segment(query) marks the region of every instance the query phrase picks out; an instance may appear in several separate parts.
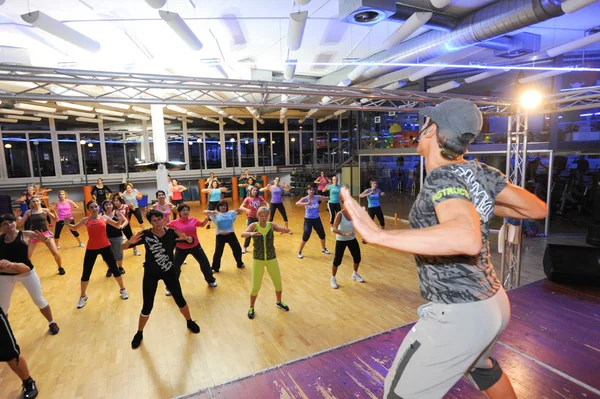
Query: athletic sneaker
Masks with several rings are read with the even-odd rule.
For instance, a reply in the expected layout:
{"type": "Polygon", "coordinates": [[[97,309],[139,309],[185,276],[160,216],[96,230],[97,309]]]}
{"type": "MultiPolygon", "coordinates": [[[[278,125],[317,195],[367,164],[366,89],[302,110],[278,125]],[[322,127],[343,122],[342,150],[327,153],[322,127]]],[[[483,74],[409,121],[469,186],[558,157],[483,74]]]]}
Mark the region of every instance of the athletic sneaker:
{"type": "Polygon", "coordinates": [[[121,274],[125,274],[126,273],[123,267],[119,267],[119,270],[121,274]]]}
{"type": "Polygon", "coordinates": [[[354,280],[360,283],[364,283],[365,281],[357,272],[353,272],[352,276],[352,280],[354,280]]]}
{"type": "Polygon", "coordinates": [[[59,275],[65,275],[66,273],[64,268],[63,267],[59,267],[58,270],[59,275]]]}
{"type": "Polygon", "coordinates": [[[133,251],[134,256],[141,256],[141,254],[137,248],[134,248],[133,251]]]}
{"type": "Polygon", "coordinates": [[[129,295],[126,289],[120,289],[121,298],[125,300],[129,298],[129,295]]]}
{"type": "Polygon", "coordinates": [[[250,308],[247,315],[249,319],[253,319],[255,316],[255,312],[254,308],[250,308]]]}
{"type": "Polygon", "coordinates": [[[333,276],[332,275],[330,282],[330,284],[333,289],[337,289],[338,287],[336,280],[337,279],[333,276]]]}
{"type": "Polygon", "coordinates": [[[218,282],[214,281],[208,284],[210,285],[208,286],[213,287],[217,287],[217,283],[218,282]]]}
{"type": "Polygon", "coordinates": [[[192,320],[188,320],[187,323],[187,327],[191,332],[196,334],[200,332],[200,328],[196,322],[192,320]]]}
{"type": "Polygon", "coordinates": [[[212,269],[213,275],[215,273],[219,273],[220,271],[221,270],[217,269],[212,268],[211,271],[212,269]]]}
{"type": "Polygon", "coordinates": [[[33,379],[29,378],[28,380],[23,383],[23,398],[26,399],[30,399],[34,398],[38,396],[38,390],[35,382],[33,379]]]}
{"type": "Polygon", "coordinates": [[[53,323],[49,324],[49,331],[51,335],[55,335],[59,333],[60,330],[56,322],[51,322],[53,323]]]}
{"type": "Polygon", "coordinates": [[[210,229],[211,227],[211,226],[209,223],[206,228],[206,229],[210,229]]]}
{"type": "Polygon", "coordinates": [[[244,269],[245,268],[245,264],[242,263],[242,264],[236,267],[239,269],[244,269]]]}
{"type": "Polygon", "coordinates": [[[167,289],[166,288],[165,295],[168,296],[172,296],[172,293],[167,289]]]}
{"type": "Polygon", "coordinates": [[[322,253],[329,255],[330,253],[331,252],[326,249],[322,249],[322,253]]]}
{"type": "Polygon", "coordinates": [[[79,309],[84,307],[87,302],[88,298],[87,296],[83,296],[85,297],[80,297],[77,304],[77,308],[79,309]]]}
{"type": "Polygon", "coordinates": [[[57,249],[60,249],[61,248],[60,245],[57,245],[57,249]]]}
{"type": "Polygon", "coordinates": [[[298,251],[297,256],[299,259],[303,259],[303,255],[300,251],[299,253],[298,251]]]}
{"type": "Polygon", "coordinates": [[[108,278],[112,276],[112,272],[109,268],[106,273],[106,277],[108,278]]]}
{"type": "Polygon", "coordinates": [[[278,302],[276,302],[276,306],[281,309],[285,311],[289,311],[289,307],[282,301],[278,302]]]}
{"type": "Polygon", "coordinates": [[[79,247],[84,248],[85,248],[85,244],[82,242],[80,242],[79,245],[79,247]]]}
{"type": "Polygon", "coordinates": [[[246,247],[243,247],[242,250],[242,254],[246,254],[247,252],[247,251],[246,247]]]}
{"type": "Polygon", "coordinates": [[[142,331],[138,331],[135,335],[131,343],[131,345],[132,349],[136,349],[140,346],[143,339],[143,333],[142,331]]]}

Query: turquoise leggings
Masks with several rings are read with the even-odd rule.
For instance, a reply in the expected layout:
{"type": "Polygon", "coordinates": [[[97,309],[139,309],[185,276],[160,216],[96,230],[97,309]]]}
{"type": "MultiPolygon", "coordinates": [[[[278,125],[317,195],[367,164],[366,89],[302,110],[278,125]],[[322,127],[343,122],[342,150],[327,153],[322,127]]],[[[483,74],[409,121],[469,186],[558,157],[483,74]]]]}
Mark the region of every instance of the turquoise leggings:
{"type": "Polygon", "coordinates": [[[252,279],[251,296],[257,296],[258,293],[261,287],[262,280],[264,273],[265,265],[275,288],[275,291],[278,292],[282,291],[282,285],[280,272],[277,259],[265,260],[254,259],[252,269],[252,279]]]}

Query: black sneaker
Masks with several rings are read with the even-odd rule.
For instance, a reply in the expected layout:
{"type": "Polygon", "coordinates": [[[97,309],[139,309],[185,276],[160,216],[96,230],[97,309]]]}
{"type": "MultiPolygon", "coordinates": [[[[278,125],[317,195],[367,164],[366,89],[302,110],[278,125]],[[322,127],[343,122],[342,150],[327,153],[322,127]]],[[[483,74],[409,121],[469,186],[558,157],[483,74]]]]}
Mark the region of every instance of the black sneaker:
{"type": "Polygon", "coordinates": [[[34,398],[38,396],[38,390],[35,382],[33,379],[29,378],[26,382],[23,383],[23,398],[26,399],[30,399],[34,398]]]}
{"type": "Polygon", "coordinates": [[[245,264],[242,263],[242,264],[236,267],[239,269],[244,269],[245,268],[245,264]]]}
{"type": "Polygon", "coordinates": [[[289,307],[282,301],[278,302],[276,302],[276,306],[281,309],[285,311],[289,311],[289,307]]]}
{"type": "Polygon", "coordinates": [[[59,275],[65,275],[66,273],[64,268],[63,267],[59,267],[58,269],[59,275]]]}
{"type": "Polygon", "coordinates": [[[254,308],[250,308],[248,312],[248,314],[247,314],[249,319],[254,319],[255,315],[255,311],[254,308]]]}
{"type": "Polygon", "coordinates": [[[196,322],[192,320],[188,320],[187,323],[187,327],[191,332],[196,334],[200,332],[200,328],[196,322]]]}
{"type": "Polygon", "coordinates": [[[121,274],[125,274],[126,273],[123,267],[119,267],[119,270],[121,274]]]}
{"type": "Polygon", "coordinates": [[[210,229],[211,227],[210,223],[209,225],[207,225],[206,229],[210,229]]]}
{"type": "Polygon", "coordinates": [[[106,277],[108,278],[112,276],[112,273],[110,269],[108,269],[106,273],[106,277]]]}
{"type": "Polygon", "coordinates": [[[132,349],[136,349],[140,346],[143,339],[143,333],[142,331],[138,331],[135,335],[131,343],[131,345],[132,349]]]}
{"type": "Polygon", "coordinates": [[[59,333],[60,330],[56,322],[54,322],[49,325],[49,331],[51,335],[55,335],[59,333]]]}

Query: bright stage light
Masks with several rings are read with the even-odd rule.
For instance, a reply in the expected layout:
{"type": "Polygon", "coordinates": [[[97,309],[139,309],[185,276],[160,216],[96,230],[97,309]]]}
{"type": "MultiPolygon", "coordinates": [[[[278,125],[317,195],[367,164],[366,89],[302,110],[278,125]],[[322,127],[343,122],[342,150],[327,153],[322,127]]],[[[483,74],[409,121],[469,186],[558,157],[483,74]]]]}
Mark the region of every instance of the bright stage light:
{"type": "Polygon", "coordinates": [[[542,94],[535,90],[530,89],[523,92],[520,98],[520,105],[527,109],[531,109],[535,108],[541,104],[542,98],[542,94]]]}

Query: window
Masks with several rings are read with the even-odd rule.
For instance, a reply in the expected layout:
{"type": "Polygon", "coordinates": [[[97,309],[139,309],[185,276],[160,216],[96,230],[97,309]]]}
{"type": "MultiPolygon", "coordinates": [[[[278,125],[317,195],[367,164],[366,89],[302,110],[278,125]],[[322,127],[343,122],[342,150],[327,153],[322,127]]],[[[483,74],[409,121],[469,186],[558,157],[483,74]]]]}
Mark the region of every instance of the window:
{"type": "Polygon", "coordinates": [[[88,174],[103,174],[102,161],[100,146],[99,136],[98,134],[80,133],[80,144],[82,149],[84,172],[88,174]],[[81,145],[81,141],[85,141],[85,143],[81,145]]]}
{"type": "Polygon", "coordinates": [[[77,148],[78,144],[76,134],[59,134],[58,139],[59,153],[60,157],[61,173],[63,175],[77,175],[80,173],[79,164],[79,157],[77,148]]]}
{"type": "Polygon", "coordinates": [[[278,166],[286,164],[285,153],[285,140],[284,133],[272,133],[271,136],[273,162],[273,165],[278,166]]]}
{"type": "Polygon", "coordinates": [[[312,164],[313,160],[313,135],[312,131],[310,132],[302,132],[302,164],[307,165],[312,164]]]}
{"type": "Polygon", "coordinates": [[[55,176],[54,157],[52,147],[52,141],[50,133],[29,133],[29,141],[32,158],[34,177],[43,176],[55,176]]]}
{"type": "Polygon", "coordinates": [[[272,166],[271,159],[271,150],[272,146],[271,139],[271,134],[267,133],[259,132],[258,134],[259,166],[272,166]]]}
{"type": "Polygon", "coordinates": [[[127,158],[127,165],[130,173],[136,171],[134,165],[138,163],[145,162],[145,159],[143,153],[143,137],[142,133],[136,133],[134,134],[130,133],[125,135],[127,158]]]}
{"type": "Polygon", "coordinates": [[[107,161],[108,173],[125,173],[127,169],[125,162],[125,150],[123,138],[123,133],[105,133],[104,137],[105,139],[105,144],[107,161]]]}
{"type": "Polygon", "coordinates": [[[238,135],[237,133],[225,133],[224,137],[225,137],[226,161],[226,168],[232,168],[239,167],[238,150],[239,146],[238,135]]]}
{"type": "Polygon", "coordinates": [[[243,168],[250,167],[255,167],[254,144],[254,137],[252,132],[247,133],[240,133],[240,147],[242,166],[243,168]]]}
{"type": "Polygon", "coordinates": [[[296,165],[300,164],[300,133],[289,133],[289,153],[290,165],[296,165]]]}
{"type": "Polygon", "coordinates": [[[202,133],[190,133],[187,135],[188,145],[189,169],[194,170],[205,169],[204,134],[202,133]]]}
{"type": "Polygon", "coordinates": [[[222,168],[221,157],[221,151],[220,147],[221,143],[220,141],[220,137],[218,133],[205,133],[205,144],[207,163],[207,169],[218,169],[222,168]]]}
{"type": "Polygon", "coordinates": [[[183,132],[170,132],[166,134],[167,140],[167,152],[168,160],[170,161],[185,162],[184,149],[183,132]]]}
{"type": "Polygon", "coordinates": [[[27,149],[27,139],[25,133],[3,133],[2,135],[6,161],[7,165],[8,175],[9,178],[16,178],[31,177],[31,172],[29,162],[29,157],[27,149]]]}

